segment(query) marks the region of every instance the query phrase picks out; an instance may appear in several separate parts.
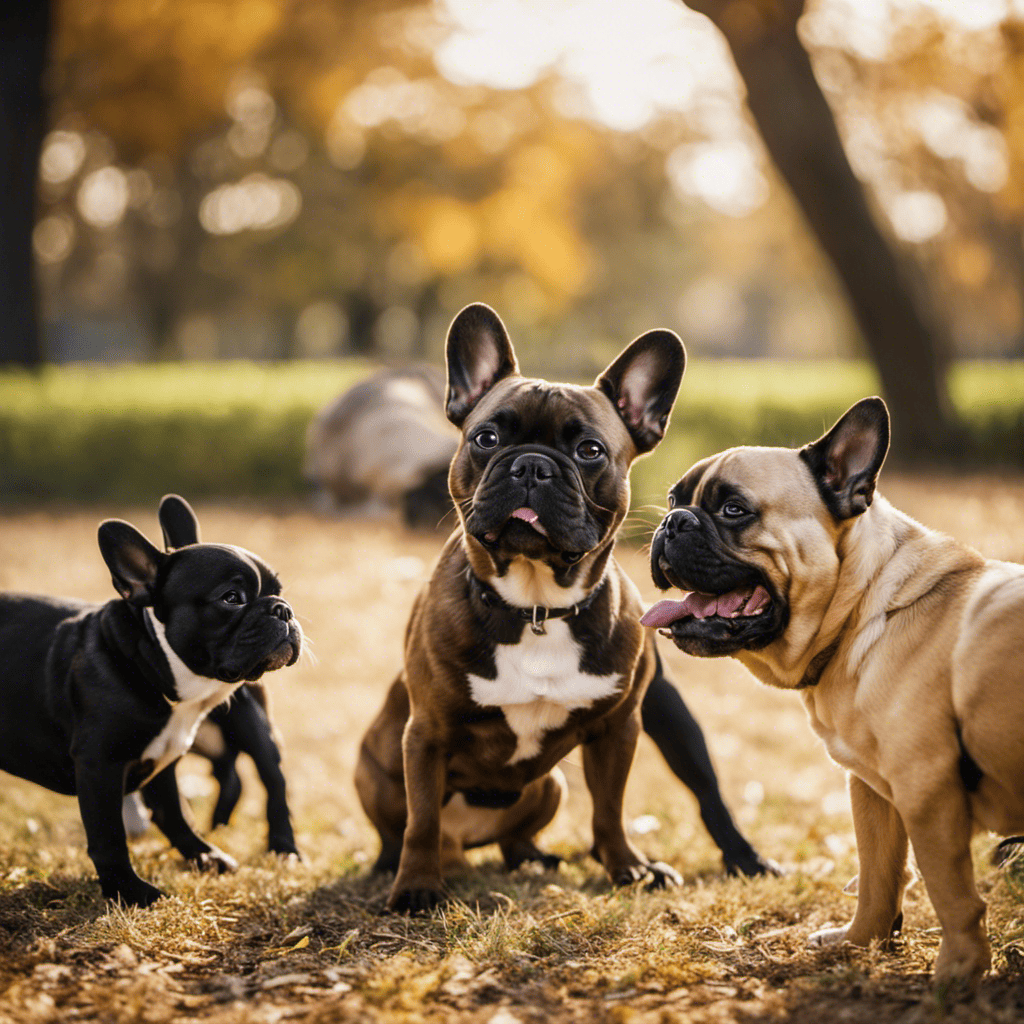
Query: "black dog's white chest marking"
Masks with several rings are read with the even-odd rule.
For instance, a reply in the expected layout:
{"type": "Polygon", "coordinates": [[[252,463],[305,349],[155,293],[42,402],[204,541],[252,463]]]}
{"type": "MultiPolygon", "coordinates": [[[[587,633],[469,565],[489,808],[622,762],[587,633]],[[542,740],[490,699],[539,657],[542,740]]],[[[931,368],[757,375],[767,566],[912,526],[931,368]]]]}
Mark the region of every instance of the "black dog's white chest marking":
{"type": "Polygon", "coordinates": [[[145,784],[168,765],[179,758],[191,747],[201,722],[212,709],[229,698],[241,683],[228,683],[215,679],[199,676],[187,667],[168,642],[164,626],[146,609],[155,634],[171,668],[180,701],[172,706],[171,715],[161,732],[147,745],[141,756],[142,761],[152,760],[154,767],[140,785],[145,784]]]}
{"type": "Polygon", "coordinates": [[[563,620],[548,620],[546,635],[536,635],[524,629],[519,644],[497,644],[495,651],[496,677],[492,680],[468,673],[471,696],[477,704],[487,707],[499,707],[517,738],[517,746],[508,764],[535,757],[540,751],[544,732],[564,725],[573,710],[589,707],[595,702],[618,692],[622,679],[620,672],[597,677],[580,670],[580,648],[563,620]]]}

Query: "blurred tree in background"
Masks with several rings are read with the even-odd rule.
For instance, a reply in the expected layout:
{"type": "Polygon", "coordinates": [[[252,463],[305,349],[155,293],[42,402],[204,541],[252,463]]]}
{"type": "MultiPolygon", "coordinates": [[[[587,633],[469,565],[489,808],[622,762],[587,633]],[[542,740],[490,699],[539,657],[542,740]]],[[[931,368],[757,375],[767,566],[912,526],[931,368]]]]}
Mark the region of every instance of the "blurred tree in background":
{"type": "Polygon", "coordinates": [[[768,151],[844,285],[854,315],[900,425],[904,448],[923,453],[943,451],[954,438],[952,409],[946,379],[949,348],[945,327],[926,291],[914,291],[897,253],[876,222],[863,188],[849,162],[832,113],[797,31],[805,9],[805,0],[764,3],[753,0],[690,0],[690,6],[708,16],[725,35],[747,90],[747,102],[768,151]]]}
{"type": "Polygon", "coordinates": [[[36,191],[40,151],[46,124],[46,107],[43,86],[52,15],[48,0],[26,0],[0,12],[0,308],[5,312],[0,333],[0,361],[29,366],[38,365],[42,356],[37,314],[32,238],[35,219],[36,191]]]}
{"type": "Polygon", "coordinates": [[[386,358],[437,357],[447,320],[466,300],[489,300],[507,317],[531,367],[579,376],[599,367],[627,338],[656,323],[678,328],[696,352],[729,355],[854,354],[864,339],[917,442],[945,411],[942,367],[948,355],[1020,355],[1024,272],[1024,5],[1017,0],[859,0],[789,0],[693,0],[723,31],[675,0],[482,3],[469,0],[59,0],[52,51],[52,129],[41,151],[41,214],[34,233],[50,358],[181,358],[325,356],[354,351],[386,358]],[[743,105],[744,83],[755,122],[813,229],[845,280],[838,284],[769,163],[743,105]],[[852,201],[860,219],[838,215],[852,201]]]}

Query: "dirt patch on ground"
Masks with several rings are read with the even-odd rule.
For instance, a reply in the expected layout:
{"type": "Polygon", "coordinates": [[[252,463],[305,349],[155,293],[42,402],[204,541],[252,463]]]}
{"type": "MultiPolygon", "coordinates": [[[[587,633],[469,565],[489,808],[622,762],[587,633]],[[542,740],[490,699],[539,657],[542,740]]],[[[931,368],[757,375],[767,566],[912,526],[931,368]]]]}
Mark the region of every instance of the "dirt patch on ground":
{"type": "MultiPolygon", "coordinates": [[[[352,782],[358,740],[397,670],[407,610],[441,543],[435,538],[408,535],[394,526],[322,519],[292,507],[199,506],[205,539],[240,544],[262,554],[277,568],[311,642],[314,655],[272,681],[275,720],[283,736],[291,802],[305,864],[290,868],[264,852],[263,792],[246,763],[244,796],[232,822],[214,840],[242,863],[238,874],[218,878],[188,872],[155,831],[132,845],[141,873],[173,895],[147,912],[112,910],[100,900],[75,802],[8,776],[0,778],[0,1021],[382,1021],[551,1022],[792,1021],[1016,1021],[1024,1012],[1024,911],[1016,878],[986,865],[993,839],[979,837],[975,856],[989,912],[997,968],[974,1002],[945,1006],[927,980],[938,944],[937,922],[921,885],[910,890],[904,936],[890,950],[809,952],[804,941],[812,930],[850,917],[854,902],[840,891],[857,868],[844,779],[811,733],[797,698],[762,687],[730,660],[698,661],[666,649],[667,668],[705,729],[730,807],[758,848],[790,869],[779,879],[726,879],[689,793],[672,777],[649,740],[643,739],[627,794],[627,818],[645,852],[676,865],[685,887],[668,893],[612,890],[588,857],[589,807],[578,753],[564,764],[571,798],[542,841],[568,861],[558,873],[503,873],[492,849],[473,856],[478,870],[452,882],[453,902],[427,921],[380,915],[387,883],[367,876],[377,842],[359,807],[352,782]]],[[[113,592],[96,545],[97,511],[46,509],[0,515],[0,588],[104,599],[113,592]]],[[[1024,560],[1024,481],[894,477],[884,491],[896,505],[996,557],[1024,560]]],[[[206,762],[190,755],[178,768],[201,823],[210,819],[212,787],[206,762]]],[[[654,597],[642,549],[629,547],[621,558],[648,598],[654,597]]],[[[111,508],[102,513],[123,516],[156,538],[155,509],[111,508]]]]}

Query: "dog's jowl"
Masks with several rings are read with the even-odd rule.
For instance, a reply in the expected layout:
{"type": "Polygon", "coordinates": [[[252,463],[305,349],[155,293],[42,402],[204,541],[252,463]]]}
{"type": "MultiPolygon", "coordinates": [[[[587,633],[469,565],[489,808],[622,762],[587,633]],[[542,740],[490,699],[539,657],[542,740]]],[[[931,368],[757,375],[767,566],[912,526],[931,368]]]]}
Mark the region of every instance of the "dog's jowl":
{"type": "Polygon", "coordinates": [[[625,838],[621,802],[639,731],[641,701],[657,667],[653,641],[642,629],[640,596],[612,557],[615,536],[629,506],[629,468],[634,459],[660,442],[683,374],[685,355],[681,341],[669,331],[653,331],[638,338],[587,388],[522,377],[502,322],[489,307],[473,304],[455,318],[447,340],[447,415],[463,432],[448,478],[460,523],[414,606],[407,634],[404,669],[363,741],[356,782],[364,807],[382,837],[378,869],[398,869],[388,905],[393,909],[424,910],[439,902],[444,870],[463,862],[464,848],[497,842],[510,868],[530,859],[556,864],[536,847],[533,837],[553,818],[563,792],[556,762],[581,744],[586,781],[593,800],[594,853],[617,884],[646,876],[659,885],[677,877],[670,867],[651,863],[625,838]]]}
{"type": "Polygon", "coordinates": [[[825,436],[801,449],[736,448],[697,463],[670,491],[670,510],[655,535],[651,556],[655,583],[689,592],[654,606],[643,619],[690,653],[703,656],[734,655],[766,684],[800,691],[813,727],[835,761],[848,770],[860,865],[857,911],[850,924],[811,937],[818,944],[886,939],[901,926],[909,843],[943,929],[936,980],[973,985],[991,964],[982,902],[974,882],[970,838],[978,828],[1005,834],[1024,832],[1024,566],[987,560],[972,549],[921,525],[874,493],[889,441],[889,416],[882,400],[873,397],[853,406],[825,436]]]}
{"type": "MultiPolygon", "coordinates": [[[[122,814],[124,793],[140,789],[157,825],[187,860],[222,871],[234,867],[233,860],[195,834],[177,788],[174,763],[190,746],[205,715],[243,684],[297,661],[303,636],[273,571],[256,555],[235,546],[195,543],[164,553],[126,521],[107,520],[99,527],[99,546],[120,597],[101,606],[48,597],[0,594],[0,768],[61,793],[77,795],[88,844],[104,896],[130,904],[149,905],[162,893],[136,875],[130,863],[122,814]]],[[[194,514],[183,499],[169,495],[161,505],[161,518],[194,514]]]]}

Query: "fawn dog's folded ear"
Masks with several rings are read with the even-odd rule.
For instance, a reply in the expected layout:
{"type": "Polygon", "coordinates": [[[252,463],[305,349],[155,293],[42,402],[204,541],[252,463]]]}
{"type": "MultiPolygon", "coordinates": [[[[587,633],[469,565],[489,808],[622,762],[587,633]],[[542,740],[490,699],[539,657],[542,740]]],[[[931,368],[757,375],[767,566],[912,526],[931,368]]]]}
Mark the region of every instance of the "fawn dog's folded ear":
{"type": "Polygon", "coordinates": [[[835,519],[848,519],[864,513],[872,503],[878,474],[888,451],[890,436],[890,422],[887,407],[880,397],[870,397],[859,401],[848,410],[824,436],[801,449],[800,454],[811,470],[823,499],[835,519]]]}

